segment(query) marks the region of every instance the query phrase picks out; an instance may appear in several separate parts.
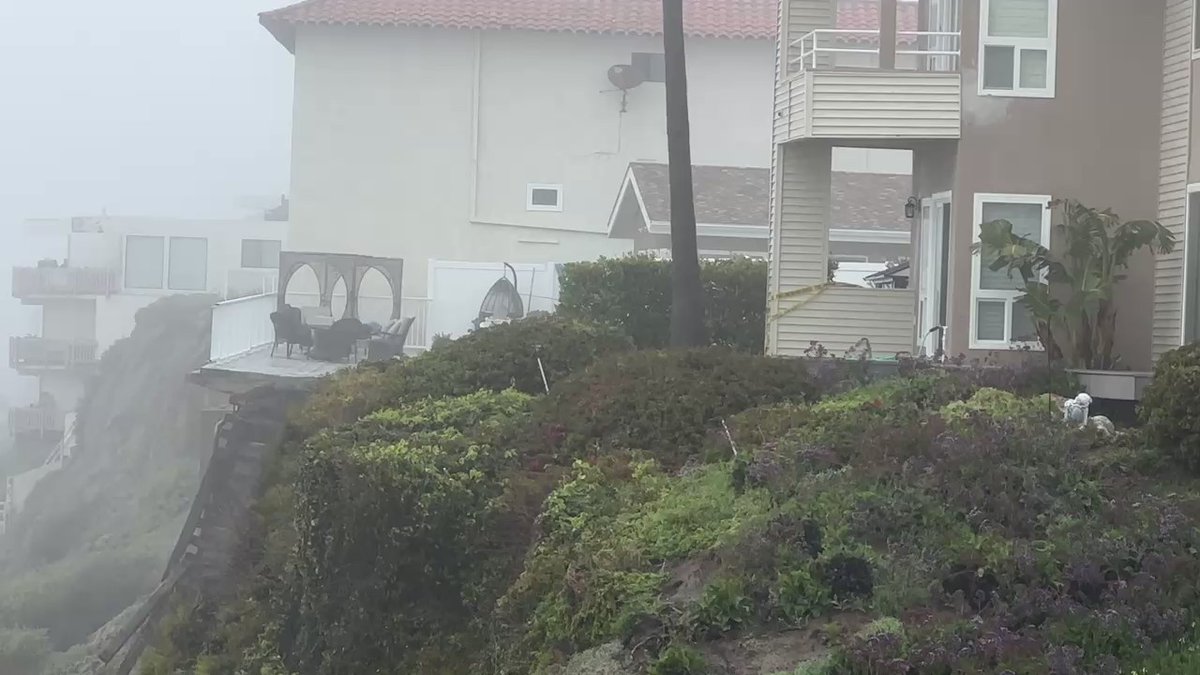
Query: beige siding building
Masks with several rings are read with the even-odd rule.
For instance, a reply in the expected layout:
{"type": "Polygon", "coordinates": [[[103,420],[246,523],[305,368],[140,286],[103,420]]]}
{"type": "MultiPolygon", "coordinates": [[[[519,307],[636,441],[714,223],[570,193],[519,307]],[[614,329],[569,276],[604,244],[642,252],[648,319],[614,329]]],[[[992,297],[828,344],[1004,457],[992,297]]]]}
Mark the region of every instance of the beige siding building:
{"type": "MultiPolygon", "coordinates": [[[[784,0],[781,9],[780,59],[776,92],[769,352],[800,356],[817,343],[838,355],[866,338],[876,359],[900,353],[934,353],[943,339],[946,353],[978,358],[1024,348],[1038,349],[1031,322],[1019,302],[1018,282],[987,269],[973,252],[981,222],[1005,217],[1028,235],[1053,245],[1051,215],[1044,205],[1053,198],[1073,198],[1095,207],[1110,207],[1126,218],[1158,218],[1183,235],[1186,196],[1192,42],[1192,0],[784,0]],[[912,284],[904,289],[859,289],[827,284],[824,270],[830,249],[830,152],[839,147],[905,148],[913,152],[913,198],[895,206],[913,215],[912,284]],[[1164,101],[1164,25],[1166,40],[1166,97],[1164,101]],[[873,15],[872,28],[860,30],[866,15],[873,15]]],[[[1149,369],[1154,355],[1180,342],[1182,332],[1183,252],[1155,262],[1148,254],[1136,259],[1119,291],[1120,313],[1116,349],[1126,367],[1149,369]]]]}

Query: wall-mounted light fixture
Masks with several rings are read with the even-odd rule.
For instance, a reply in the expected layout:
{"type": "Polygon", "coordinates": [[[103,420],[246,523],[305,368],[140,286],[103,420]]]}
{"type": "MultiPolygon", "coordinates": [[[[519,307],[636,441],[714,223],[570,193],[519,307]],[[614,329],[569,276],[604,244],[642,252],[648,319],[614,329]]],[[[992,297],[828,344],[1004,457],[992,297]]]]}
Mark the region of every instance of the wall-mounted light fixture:
{"type": "Polygon", "coordinates": [[[916,197],[909,197],[904,207],[905,217],[908,219],[913,219],[916,217],[919,204],[916,197]]]}

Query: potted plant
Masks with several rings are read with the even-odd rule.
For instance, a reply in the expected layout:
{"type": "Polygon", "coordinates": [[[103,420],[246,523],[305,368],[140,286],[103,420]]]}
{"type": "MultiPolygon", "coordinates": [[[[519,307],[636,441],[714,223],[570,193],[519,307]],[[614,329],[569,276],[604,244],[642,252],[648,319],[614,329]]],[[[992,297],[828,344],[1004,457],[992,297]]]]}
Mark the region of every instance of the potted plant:
{"type": "Polygon", "coordinates": [[[990,270],[1019,274],[1024,284],[1024,294],[1019,300],[1029,311],[1041,343],[1052,360],[1064,362],[1069,368],[1086,371],[1110,371],[1119,368],[1120,358],[1114,351],[1117,312],[1113,291],[1125,279],[1130,260],[1135,253],[1147,247],[1156,254],[1172,252],[1176,243],[1173,234],[1159,222],[1148,220],[1124,221],[1110,209],[1094,209],[1072,199],[1050,201],[1047,207],[1056,212],[1055,236],[1059,243],[1051,250],[1030,239],[1014,234],[1012,223],[1002,220],[982,223],[978,249],[990,262],[990,270]]]}

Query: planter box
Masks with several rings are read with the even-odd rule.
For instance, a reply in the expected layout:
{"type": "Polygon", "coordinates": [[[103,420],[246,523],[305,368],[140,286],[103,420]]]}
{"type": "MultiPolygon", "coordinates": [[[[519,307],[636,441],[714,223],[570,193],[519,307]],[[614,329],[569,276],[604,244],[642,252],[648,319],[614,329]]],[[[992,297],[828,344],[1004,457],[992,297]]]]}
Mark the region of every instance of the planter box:
{"type": "Polygon", "coordinates": [[[1153,372],[1118,371],[1069,370],[1070,373],[1077,377],[1083,390],[1094,398],[1117,401],[1140,401],[1146,386],[1153,380],[1153,372]]]}

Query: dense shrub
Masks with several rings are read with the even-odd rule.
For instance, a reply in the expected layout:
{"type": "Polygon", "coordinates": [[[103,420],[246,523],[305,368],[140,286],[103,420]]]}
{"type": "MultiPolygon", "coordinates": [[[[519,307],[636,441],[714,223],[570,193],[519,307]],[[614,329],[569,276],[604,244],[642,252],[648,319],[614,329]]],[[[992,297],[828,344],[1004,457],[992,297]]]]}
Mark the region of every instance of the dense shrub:
{"type": "Polygon", "coordinates": [[[1164,451],[1182,461],[1194,469],[1200,469],[1200,343],[1186,346],[1163,355],[1158,362],[1153,383],[1147,388],[1142,404],[1141,413],[1148,437],[1164,451]]]}
{"type": "Polygon", "coordinates": [[[559,383],[548,396],[537,402],[535,414],[543,435],[559,449],[576,454],[597,445],[648,451],[668,466],[685,458],[700,445],[708,432],[721,418],[764,404],[788,401],[801,402],[815,398],[818,393],[803,361],[740,354],[719,349],[694,351],[662,352],[646,351],[619,355],[603,360],[581,373],[559,383]]]}
{"type": "Polygon", "coordinates": [[[499,391],[511,388],[530,394],[544,393],[545,389],[537,358],[541,358],[547,379],[552,384],[585,367],[601,356],[630,349],[630,342],[613,329],[596,324],[555,316],[543,316],[478,330],[413,359],[385,364],[370,364],[333,376],[312,398],[298,418],[299,429],[306,434],[328,427],[353,422],[361,416],[382,408],[418,399],[466,395],[480,390],[499,391]]]}
{"type": "Polygon", "coordinates": [[[522,421],[529,398],[517,391],[435,400],[421,400],[370,415],[349,429],[323,434],[312,440],[298,479],[296,524],[298,531],[294,578],[290,593],[295,600],[292,630],[285,638],[288,665],[303,673],[380,672],[467,672],[461,649],[452,642],[494,595],[488,573],[523,552],[525,543],[497,530],[490,503],[503,491],[505,471],[515,465],[516,453],[503,445],[511,427],[522,421]]]}
{"type": "MultiPolygon", "coordinates": [[[[671,262],[642,255],[565,265],[561,280],[559,312],[567,316],[602,322],[621,327],[640,349],[655,349],[667,346],[670,338],[671,290],[671,262]]],[[[764,347],[766,318],[767,272],[766,263],[747,259],[702,262],[701,279],[705,292],[705,312],[708,334],[712,343],[751,353],[761,353],[764,347]]]]}

